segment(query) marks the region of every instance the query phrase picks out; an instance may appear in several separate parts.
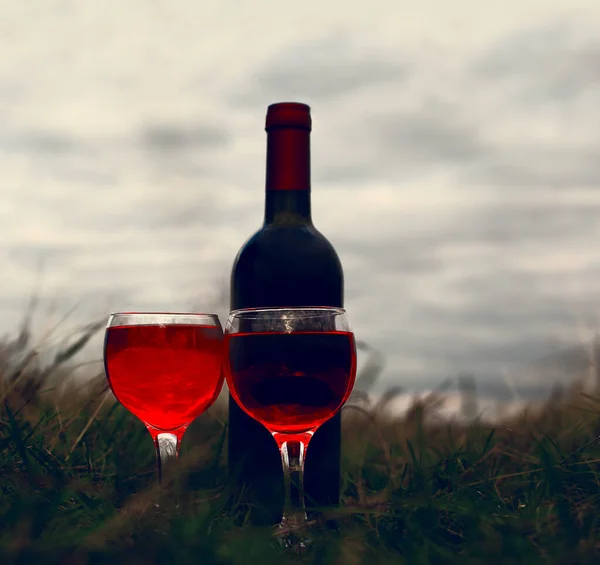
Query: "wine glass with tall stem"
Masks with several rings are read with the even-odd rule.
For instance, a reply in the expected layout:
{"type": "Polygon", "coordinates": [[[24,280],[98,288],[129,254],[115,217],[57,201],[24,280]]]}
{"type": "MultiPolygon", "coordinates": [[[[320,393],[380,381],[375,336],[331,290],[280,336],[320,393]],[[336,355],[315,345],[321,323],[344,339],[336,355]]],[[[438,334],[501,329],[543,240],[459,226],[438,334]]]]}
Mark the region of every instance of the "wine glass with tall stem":
{"type": "Polygon", "coordinates": [[[220,393],[223,384],[222,359],[223,332],[218,318],[215,314],[183,313],[124,312],[111,314],[106,329],[104,347],[104,360],[107,378],[112,391],[121,404],[143,422],[153,439],[157,456],[157,478],[160,486],[167,467],[178,458],[181,441],[190,423],[212,405],[220,393]]]}
{"type": "Polygon", "coordinates": [[[236,402],[249,416],[263,424],[272,435],[280,451],[284,475],[285,493],[283,515],[276,532],[284,546],[300,553],[308,549],[311,543],[304,501],[303,476],[304,464],[311,438],[321,425],[334,416],[350,396],[354,385],[356,373],[356,350],[354,337],[343,309],[330,307],[298,308],[253,308],[232,311],[225,328],[225,373],[230,392],[236,402]]]}

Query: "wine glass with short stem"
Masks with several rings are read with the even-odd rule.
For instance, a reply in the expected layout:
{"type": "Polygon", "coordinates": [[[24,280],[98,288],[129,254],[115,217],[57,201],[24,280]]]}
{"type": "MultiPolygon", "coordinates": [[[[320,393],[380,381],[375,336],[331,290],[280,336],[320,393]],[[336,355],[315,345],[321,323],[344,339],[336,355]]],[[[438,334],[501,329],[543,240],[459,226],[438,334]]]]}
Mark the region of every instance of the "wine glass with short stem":
{"type": "Polygon", "coordinates": [[[181,441],[190,423],[212,405],[221,391],[224,379],[222,368],[223,331],[217,315],[197,313],[124,312],[111,314],[106,329],[104,347],[104,360],[107,379],[112,391],[121,404],[143,422],[153,439],[157,456],[157,478],[160,486],[167,467],[178,458],[181,441]]]}
{"type": "Polygon", "coordinates": [[[303,477],[304,465],[311,438],[321,425],[330,419],[339,411],[351,394],[356,377],[356,350],[354,336],[350,329],[345,310],[331,307],[305,307],[301,308],[254,308],[231,311],[224,334],[225,373],[230,392],[236,402],[249,416],[263,424],[272,435],[280,450],[284,476],[285,492],[283,515],[276,533],[284,546],[300,554],[311,546],[304,501],[303,477]]]}

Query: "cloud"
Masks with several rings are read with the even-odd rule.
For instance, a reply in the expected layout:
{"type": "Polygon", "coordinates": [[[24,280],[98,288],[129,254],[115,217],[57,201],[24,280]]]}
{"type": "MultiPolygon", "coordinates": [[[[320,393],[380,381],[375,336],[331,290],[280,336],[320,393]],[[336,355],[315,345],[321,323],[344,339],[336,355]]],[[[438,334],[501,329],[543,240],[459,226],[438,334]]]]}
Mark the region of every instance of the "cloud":
{"type": "Polygon", "coordinates": [[[600,46],[593,27],[561,23],[512,32],[460,64],[449,54],[447,58],[435,60],[425,54],[408,59],[404,64],[408,70],[403,77],[376,85],[377,104],[345,105],[339,96],[337,115],[352,116],[339,129],[315,134],[328,136],[327,149],[339,148],[339,160],[335,155],[325,164],[315,167],[315,177],[325,182],[360,184],[368,179],[415,180],[433,170],[445,170],[463,183],[484,189],[521,191],[525,187],[539,187],[558,191],[570,186],[597,187],[600,182],[600,165],[594,149],[600,144],[600,113],[597,102],[600,92],[600,46]]]}
{"type": "Polygon", "coordinates": [[[83,148],[82,142],[66,132],[46,130],[30,131],[20,132],[11,135],[5,131],[0,138],[0,151],[7,153],[18,152],[41,156],[59,156],[72,153],[83,148]]]}
{"type": "MultiPolygon", "coordinates": [[[[172,13],[170,40],[156,40],[166,29],[162,18],[149,18],[124,6],[102,33],[103,41],[87,42],[77,7],[61,14],[60,25],[79,30],[77,38],[61,32],[50,43],[42,28],[14,35],[21,56],[5,50],[0,55],[0,70],[12,80],[0,83],[0,114],[5,124],[0,140],[4,158],[0,203],[3,231],[1,304],[6,307],[3,324],[18,317],[40,256],[46,257],[43,297],[65,308],[81,297],[85,311],[129,308],[186,309],[192,301],[202,310],[204,297],[221,274],[227,276],[236,251],[262,220],[264,180],[264,111],[267,103],[288,99],[304,100],[313,106],[313,206],[316,226],[335,244],[346,272],[346,304],[358,336],[382,350],[389,361],[385,383],[424,385],[467,370],[492,383],[502,371],[548,352],[551,339],[574,340],[577,309],[590,313],[600,298],[595,282],[600,271],[598,165],[594,149],[600,145],[595,27],[579,16],[574,25],[557,20],[558,8],[545,4],[538,9],[558,23],[529,14],[520,31],[506,17],[474,16],[473,6],[440,7],[435,17],[416,3],[393,30],[393,12],[339,18],[339,8],[321,8],[324,23],[311,27],[300,41],[289,16],[290,32],[269,25],[248,44],[244,11],[216,11],[210,19],[191,17],[200,8],[190,1],[188,18],[172,13]],[[448,16],[463,22],[464,35],[450,30],[448,16]]],[[[106,17],[99,4],[93,21],[106,17]]],[[[501,12],[521,10],[509,2],[501,12]]],[[[526,374],[518,384],[536,379],[526,374]]]]}
{"type": "Polygon", "coordinates": [[[521,190],[525,187],[544,187],[550,190],[563,190],[573,186],[582,186],[595,187],[600,185],[600,163],[591,150],[584,153],[558,148],[551,150],[542,150],[532,145],[516,147],[511,150],[499,152],[492,158],[478,165],[464,177],[472,183],[484,181],[490,181],[506,189],[521,190]]]}
{"type": "Polygon", "coordinates": [[[438,166],[453,163],[466,165],[481,158],[486,152],[485,142],[475,124],[458,120],[451,107],[437,107],[428,104],[417,113],[413,112],[389,116],[383,120],[376,121],[370,125],[377,133],[379,146],[387,148],[389,153],[393,152],[400,163],[426,165],[435,162],[438,166]]]}
{"type": "Polygon", "coordinates": [[[230,97],[231,102],[240,106],[247,106],[267,100],[302,100],[310,103],[334,100],[359,90],[378,87],[383,84],[403,82],[409,76],[410,68],[401,57],[394,55],[383,56],[382,52],[361,44],[347,34],[335,33],[312,39],[306,39],[288,46],[263,62],[239,88],[234,89],[235,94],[230,97]]]}
{"type": "Polygon", "coordinates": [[[503,244],[517,245],[522,241],[532,242],[547,241],[555,242],[566,237],[572,238],[584,236],[590,233],[590,228],[600,215],[600,200],[596,203],[586,203],[584,199],[567,202],[553,202],[549,198],[529,201],[522,199],[516,202],[500,202],[476,213],[470,214],[465,220],[459,238],[477,237],[482,240],[503,244]]]}
{"type": "Polygon", "coordinates": [[[522,104],[546,103],[550,101],[563,104],[570,102],[590,90],[597,92],[600,87],[600,41],[591,26],[571,25],[565,22],[553,22],[546,26],[539,26],[514,32],[496,42],[478,57],[472,67],[472,71],[479,77],[485,80],[492,81],[498,86],[511,87],[513,95],[522,104]]]}
{"type": "Polygon", "coordinates": [[[222,127],[206,124],[187,125],[165,124],[147,125],[141,133],[141,143],[151,151],[170,156],[174,152],[186,150],[200,151],[208,149],[221,148],[229,142],[231,138],[230,133],[222,127]]]}
{"type": "Polygon", "coordinates": [[[488,91],[495,90],[502,98],[497,119],[504,115],[506,120],[495,145],[490,152],[467,176],[474,182],[486,178],[503,187],[542,186],[551,189],[563,190],[570,186],[584,186],[596,188],[600,185],[600,165],[594,148],[600,143],[600,111],[596,102],[600,94],[600,42],[591,26],[556,22],[551,25],[521,30],[512,33],[498,41],[477,57],[468,72],[469,79],[485,84],[488,91]]]}

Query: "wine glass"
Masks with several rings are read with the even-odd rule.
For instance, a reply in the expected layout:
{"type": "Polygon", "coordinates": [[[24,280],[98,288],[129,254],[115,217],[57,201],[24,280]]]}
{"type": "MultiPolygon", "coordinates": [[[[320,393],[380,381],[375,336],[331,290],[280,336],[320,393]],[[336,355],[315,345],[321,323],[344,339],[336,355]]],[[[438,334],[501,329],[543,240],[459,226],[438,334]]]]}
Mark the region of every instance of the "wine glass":
{"type": "Polygon", "coordinates": [[[356,374],[356,350],[354,336],[350,329],[345,310],[331,307],[304,307],[300,308],[254,308],[231,311],[225,330],[224,346],[226,378],[232,397],[249,416],[263,424],[273,436],[279,448],[283,467],[285,490],[284,510],[277,534],[284,546],[300,553],[307,549],[312,541],[308,533],[303,490],[303,477],[304,463],[310,440],[318,428],[337,413],[351,394],[356,374]]]}
{"type": "Polygon", "coordinates": [[[223,332],[218,317],[212,314],[190,313],[156,313],[126,312],[112,314],[108,321],[105,337],[104,358],[107,379],[112,391],[121,404],[143,422],[154,440],[157,456],[157,478],[160,486],[165,466],[178,458],[181,440],[190,423],[212,405],[219,394],[223,385],[222,358],[223,332]]]}

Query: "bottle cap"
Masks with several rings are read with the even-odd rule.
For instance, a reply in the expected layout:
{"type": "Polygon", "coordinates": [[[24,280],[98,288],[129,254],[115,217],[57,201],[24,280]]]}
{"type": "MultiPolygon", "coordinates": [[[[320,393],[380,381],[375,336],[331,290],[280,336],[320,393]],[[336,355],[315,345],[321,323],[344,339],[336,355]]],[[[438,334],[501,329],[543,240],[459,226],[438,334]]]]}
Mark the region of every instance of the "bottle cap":
{"type": "Polygon", "coordinates": [[[282,127],[292,127],[304,129],[311,131],[311,121],[310,108],[307,104],[292,102],[273,103],[268,108],[266,118],[266,124],[265,129],[268,131],[273,128],[282,127]]]}

